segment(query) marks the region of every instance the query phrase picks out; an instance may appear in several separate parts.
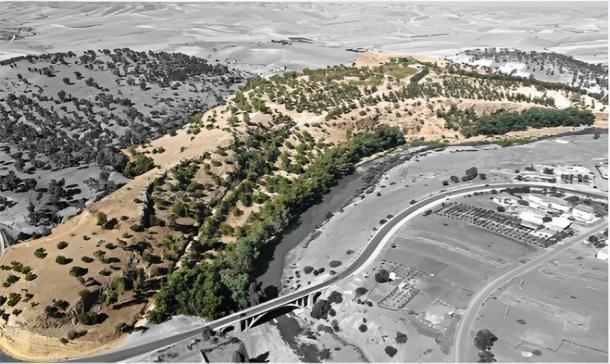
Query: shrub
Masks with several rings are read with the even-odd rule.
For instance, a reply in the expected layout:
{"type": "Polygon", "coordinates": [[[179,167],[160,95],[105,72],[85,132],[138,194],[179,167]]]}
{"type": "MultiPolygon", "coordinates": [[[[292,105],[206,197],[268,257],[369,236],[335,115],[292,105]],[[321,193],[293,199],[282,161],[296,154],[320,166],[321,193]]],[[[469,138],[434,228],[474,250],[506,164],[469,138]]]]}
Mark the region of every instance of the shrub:
{"type": "Polygon", "coordinates": [[[107,222],[107,216],[104,212],[100,211],[98,211],[96,217],[97,215],[97,225],[101,226],[103,227],[107,222]]]}
{"type": "Polygon", "coordinates": [[[94,325],[98,322],[97,313],[96,313],[92,311],[86,311],[77,315],[77,321],[82,324],[87,325],[94,325]]]}
{"type": "Polygon", "coordinates": [[[35,250],[34,254],[37,258],[41,259],[44,259],[47,255],[46,250],[43,248],[39,248],[35,250]]]}
{"type": "Polygon", "coordinates": [[[387,355],[391,357],[392,357],[397,353],[397,349],[391,346],[386,346],[385,350],[384,350],[387,355]]]}
{"type": "Polygon", "coordinates": [[[390,282],[389,273],[386,269],[381,269],[375,273],[375,278],[376,282],[381,283],[390,282]]]}
{"type": "Polygon", "coordinates": [[[83,268],[78,266],[75,266],[70,269],[70,275],[75,277],[79,277],[83,276],[88,273],[88,269],[87,268],[83,268]]]}
{"type": "Polygon", "coordinates": [[[72,262],[72,259],[70,258],[65,257],[60,255],[61,256],[57,256],[55,260],[57,264],[64,265],[66,265],[72,262]]]}
{"type": "Polygon", "coordinates": [[[111,230],[115,228],[118,224],[118,220],[116,218],[112,218],[103,224],[102,227],[105,230],[111,230]]]}
{"type": "Polygon", "coordinates": [[[398,333],[397,331],[395,340],[397,344],[403,344],[407,342],[408,338],[406,334],[399,332],[398,333]]]}
{"type": "Polygon", "coordinates": [[[368,328],[365,324],[361,324],[359,327],[359,331],[361,332],[365,332],[369,329],[368,328]]]}
{"type": "Polygon", "coordinates": [[[21,294],[15,293],[14,292],[9,294],[9,299],[8,297],[7,305],[12,307],[16,305],[21,299],[21,294]]]}
{"type": "Polygon", "coordinates": [[[20,279],[19,277],[12,274],[10,274],[2,285],[6,288],[10,287],[13,283],[16,283],[20,279]]]}
{"type": "Polygon", "coordinates": [[[63,300],[53,300],[53,305],[47,306],[45,308],[45,314],[50,317],[55,318],[61,318],[65,316],[65,310],[69,307],[69,303],[67,301],[63,300]]]}
{"type": "Polygon", "coordinates": [[[126,292],[127,290],[131,290],[133,288],[131,280],[123,277],[114,277],[112,281],[112,286],[114,289],[118,294],[122,294],[126,292]]]}
{"type": "Polygon", "coordinates": [[[357,297],[361,296],[367,293],[369,291],[366,288],[362,287],[358,287],[357,289],[356,287],[355,293],[356,297],[357,297]]]}
{"type": "Polygon", "coordinates": [[[28,272],[25,277],[25,280],[28,281],[32,281],[36,279],[37,277],[37,275],[33,272],[28,272]]]}
{"type": "Polygon", "coordinates": [[[69,245],[66,241],[62,241],[58,243],[57,246],[58,249],[62,250],[68,246],[69,245]]]}
{"type": "Polygon", "coordinates": [[[337,303],[337,304],[342,302],[342,296],[340,292],[336,291],[332,291],[330,295],[328,297],[328,301],[333,303],[337,303]]]}
{"type": "Polygon", "coordinates": [[[94,261],[94,259],[88,256],[85,256],[81,257],[81,260],[86,263],[90,263],[94,261]]]}
{"type": "Polygon", "coordinates": [[[140,232],[144,231],[144,227],[142,225],[138,224],[135,224],[131,226],[130,229],[135,232],[140,232]]]}
{"type": "Polygon", "coordinates": [[[334,260],[330,262],[329,265],[331,268],[335,268],[341,265],[342,264],[341,261],[335,260],[334,260]]]}
{"type": "Polygon", "coordinates": [[[313,267],[309,266],[305,266],[303,269],[304,273],[306,274],[310,274],[314,269],[313,267]]]}
{"type": "Polygon", "coordinates": [[[490,330],[486,329],[482,329],[477,332],[475,339],[475,345],[479,350],[483,351],[490,350],[497,338],[490,330]]]}

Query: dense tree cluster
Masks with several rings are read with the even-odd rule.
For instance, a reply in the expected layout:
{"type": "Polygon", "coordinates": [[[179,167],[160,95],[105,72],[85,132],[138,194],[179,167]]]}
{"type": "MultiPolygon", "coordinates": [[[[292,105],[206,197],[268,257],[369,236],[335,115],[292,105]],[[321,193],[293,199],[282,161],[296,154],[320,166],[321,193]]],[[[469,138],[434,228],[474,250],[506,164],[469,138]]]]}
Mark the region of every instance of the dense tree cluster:
{"type": "Polygon", "coordinates": [[[573,108],[568,108],[560,110],[541,108],[530,108],[520,112],[502,112],[489,115],[478,118],[475,123],[463,130],[464,136],[481,135],[488,135],[486,136],[501,135],[513,131],[525,130],[529,127],[534,128],[538,128],[562,126],[570,126],[593,125],[595,117],[590,111],[573,108]]]}

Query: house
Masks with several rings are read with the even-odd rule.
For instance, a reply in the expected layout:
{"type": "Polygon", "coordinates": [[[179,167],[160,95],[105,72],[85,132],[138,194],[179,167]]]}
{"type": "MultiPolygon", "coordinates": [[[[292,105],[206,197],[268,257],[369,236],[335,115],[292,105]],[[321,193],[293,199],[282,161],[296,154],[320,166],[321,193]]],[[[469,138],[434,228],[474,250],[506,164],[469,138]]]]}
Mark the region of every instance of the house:
{"type": "Polygon", "coordinates": [[[563,215],[561,216],[553,218],[550,222],[545,223],[545,227],[548,229],[556,232],[561,231],[567,228],[571,225],[572,221],[567,218],[567,216],[563,215]]]}
{"type": "Polygon", "coordinates": [[[523,226],[534,229],[537,229],[544,224],[542,215],[529,211],[523,211],[519,213],[519,217],[521,220],[520,224],[523,226]]]}
{"type": "Polygon", "coordinates": [[[607,261],[608,259],[608,246],[607,246],[598,250],[595,257],[601,260],[607,261]]]}
{"type": "Polygon", "coordinates": [[[572,216],[577,220],[586,223],[590,223],[597,220],[599,217],[595,216],[593,208],[588,205],[580,204],[575,206],[572,210],[572,216]]]}

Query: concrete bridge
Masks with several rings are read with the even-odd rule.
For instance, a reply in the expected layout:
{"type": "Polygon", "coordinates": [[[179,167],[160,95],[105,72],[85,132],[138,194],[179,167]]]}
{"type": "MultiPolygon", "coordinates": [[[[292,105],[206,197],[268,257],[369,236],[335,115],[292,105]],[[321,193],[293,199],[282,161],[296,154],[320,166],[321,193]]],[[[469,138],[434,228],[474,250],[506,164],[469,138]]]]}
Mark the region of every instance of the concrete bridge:
{"type": "Polygon", "coordinates": [[[268,301],[241,312],[236,315],[232,315],[210,323],[208,327],[214,331],[223,334],[233,331],[238,332],[242,332],[268,321],[276,317],[283,315],[292,310],[313,306],[324,292],[325,288],[320,288],[311,292],[302,292],[304,291],[295,292],[289,300],[286,300],[286,296],[278,297],[279,299],[268,301]],[[232,318],[228,321],[224,319],[232,318]]]}

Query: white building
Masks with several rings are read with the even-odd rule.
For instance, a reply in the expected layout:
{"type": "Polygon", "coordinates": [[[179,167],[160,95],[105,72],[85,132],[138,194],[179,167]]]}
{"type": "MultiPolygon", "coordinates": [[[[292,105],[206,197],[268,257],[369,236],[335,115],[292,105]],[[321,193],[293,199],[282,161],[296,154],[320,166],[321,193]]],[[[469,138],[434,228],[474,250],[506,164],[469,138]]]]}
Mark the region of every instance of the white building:
{"type": "Polygon", "coordinates": [[[590,223],[595,221],[599,218],[595,216],[593,208],[590,206],[582,204],[578,204],[580,205],[575,206],[572,211],[572,216],[577,220],[586,223],[590,223]]]}
{"type": "Polygon", "coordinates": [[[606,261],[608,260],[608,246],[607,246],[598,250],[596,254],[596,258],[606,261]]]}
{"type": "Polygon", "coordinates": [[[565,215],[563,215],[559,217],[555,217],[549,222],[545,223],[545,226],[549,229],[555,231],[561,231],[565,229],[571,225],[572,221],[568,219],[565,215]]]}
{"type": "Polygon", "coordinates": [[[521,211],[518,216],[521,220],[521,225],[534,229],[536,229],[543,225],[543,221],[542,216],[531,211],[521,211]]]}

